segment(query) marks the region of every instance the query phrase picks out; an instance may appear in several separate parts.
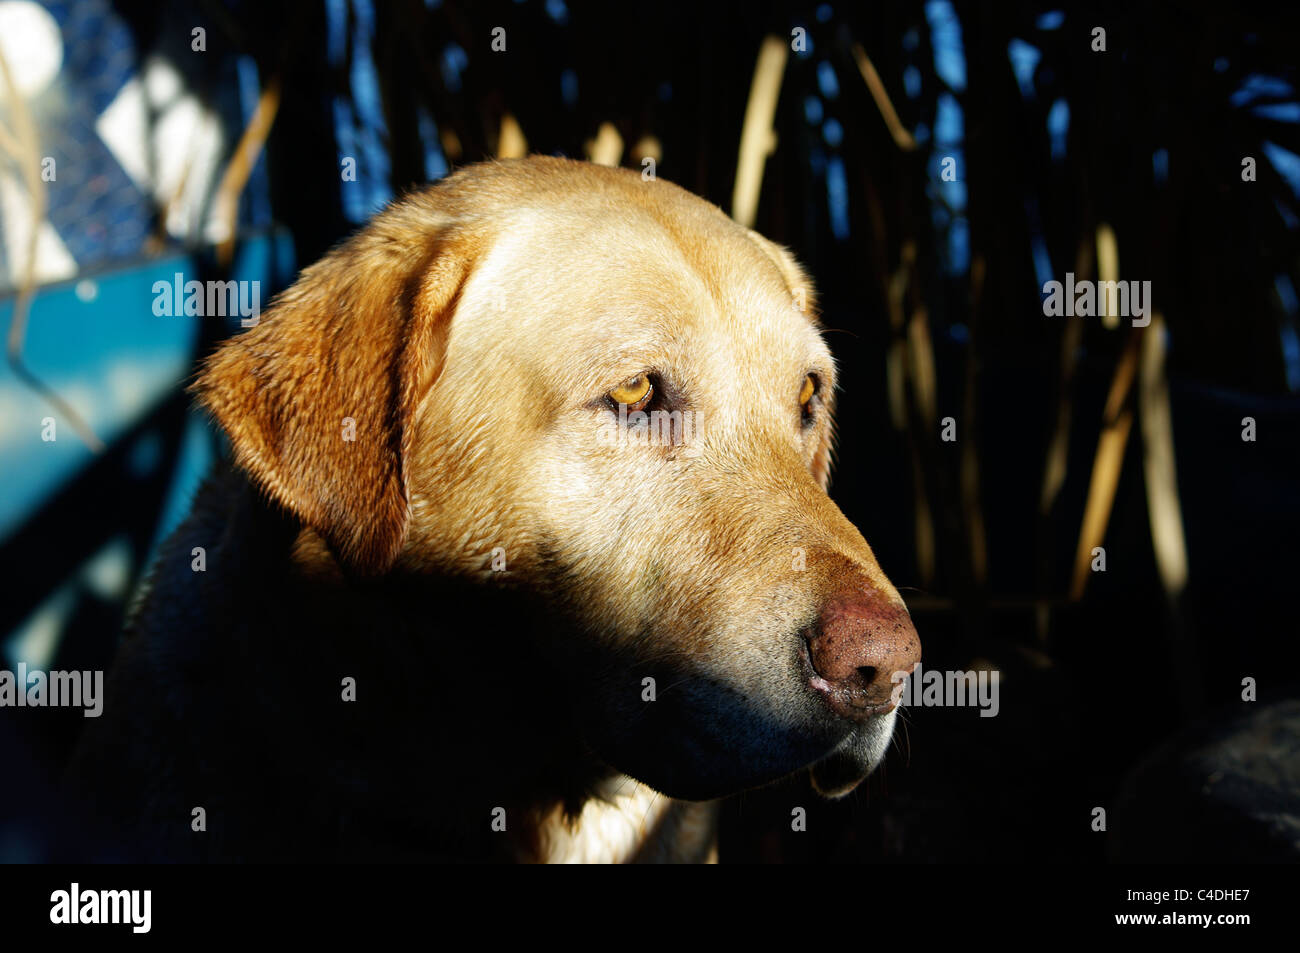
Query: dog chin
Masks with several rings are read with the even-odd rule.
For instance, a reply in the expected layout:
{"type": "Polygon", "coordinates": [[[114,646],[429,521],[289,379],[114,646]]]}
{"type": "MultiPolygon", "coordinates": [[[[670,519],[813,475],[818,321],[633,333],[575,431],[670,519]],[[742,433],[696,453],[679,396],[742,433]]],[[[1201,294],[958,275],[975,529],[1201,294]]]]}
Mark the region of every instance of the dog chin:
{"type": "Polygon", "coordinates": [[[809,768],[813,787],[822,796],[832,799],[842,798],[852,792],[884,759],[893,731],[897,714],[896,710],[865,722],[855,728],[833,752],[809,768]]]}

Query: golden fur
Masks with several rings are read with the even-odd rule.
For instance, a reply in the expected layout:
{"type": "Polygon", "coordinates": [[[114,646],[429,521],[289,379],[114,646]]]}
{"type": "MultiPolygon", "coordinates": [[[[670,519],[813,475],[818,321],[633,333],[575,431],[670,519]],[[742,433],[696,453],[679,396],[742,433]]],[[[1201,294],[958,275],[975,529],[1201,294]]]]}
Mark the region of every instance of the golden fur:
{"type": "MultiPolygon", "coordinates": [[[[524,594],[539,610],[502,622],[492,601],[471,602],[482,629],[439,636],[468,650],[513,660],[526,640],[555,675],[527,697],[539,725],[570,724],[550,711],[572,706],[574,738],[532,725],[533,717],[509,717],[513,738],[492,737],[473,711],[480,690],[488,698],[517,692],[519,673],[468,671],[463,683],[471,709],[454,726],[458,736],[427,755],[446,764],[446,802],[465,809],[454,823],[485,824],[490,805],[509,804],[513,823],[507,853],[519,859],[702,859],[712,856],[712,800],[814,765],[819,788],[832,796],[848,791],[881,757],[893,725],[892,705],[842,719],[808,688],[799,636],[845,591],[869,597],[908,640],[891,659],[914,660],[918,649],[900,599],[867,544],[827,495],[836,369],[814,319],[814,289],[789,253],[664,180],[542,156],[475,166],[402,200],[313,266],[274,305],[258,326],[229,340],[208,360],[195,389],[230,440],[235,460],[257,489],[293,518],[292,573],[312,595],[285,594],[285,616],[331,629],[339,611],[417,629],[422,612],[435,620],[445,611],[419,595],[423,579],[451,580],[485,592],[524,594]],[[637,444],[602,439],[616,419],[604,396],[623,382],[653,371],[667,399],[698,416],[698,440],[637,444]],[[796,399],[807,374],[818,382],[806,420],[796,399]],[[494,749],[494,757],[468,767],[450,750],[494,749]]],[[[448,851],[485,854],[447,834],[448,851]]]]}

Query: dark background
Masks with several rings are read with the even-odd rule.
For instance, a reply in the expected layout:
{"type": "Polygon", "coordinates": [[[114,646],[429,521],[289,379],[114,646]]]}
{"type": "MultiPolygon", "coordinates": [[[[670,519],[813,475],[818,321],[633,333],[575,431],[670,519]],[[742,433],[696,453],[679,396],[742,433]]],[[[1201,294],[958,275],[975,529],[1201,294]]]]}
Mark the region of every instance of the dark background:
{"type": "MultiPolygon", "coordinates": [[[[49,668],[106,668],[132,587],[218,448],[181,391],[195,362],[235,325],[192,318],[162,356],[156,331],[117,320],[156,276],[259,279],[273,291],[401,191],[501,151],[505,117],[519,124],[529,151],[586,157],[603,123],[618,131],[623,166],[656,156],[656,172],[731,211],[741,133],[760,44],[803,28],[808,44],[786,60],[754,227],[793,249],[820,286],[822,319],[842,373],[834,496],[910,603],[930,668],[1000,670],[1001,713],[985,720],[972,708],[911,709],[885,768],[845,802],[820,801],[802,777],[733,799],[725,808],[721,858],[732,861],[1294,860],[1300,847],[1300,657],[1292,608],[1300,511],[1293,460],[1300,431],[1300,102],[1296,94],[1300,14],[1287,5],[1149,3],[627,4],[548,2],[85,3],[47,4],[66,50],[59,79],[28,103],[44,148],[67,170],[48,186],[48,220],[75,260],[75,275],[28,283],[5,246],[0,321],[28,310],[27,339],[0,379],[12,413],[0,466],[9,497],[0,544],[5,665],[43,657],[49,668]],[[225,135],[195,207],[209,214],[242,136],[256,157],[239,189],[236,241],[169,226],[167,206],[97,141],[95,123],[129,82],[161,58],[225,135]],[[1123,280],[1151,280],[1158,320],[1146,329],[1043,314],[1044,281],[1094,277],[1111,234],[1123,280]],[[95,341],[116,327],[115,354],[165,371],[132,407],[77,405],[77,384],[110,374],[95,341]],[[1081,535],[1107,550],[1107,571],[1072,581],[1081,535]],[[36,435],[43,413],[60,419],[63,462],[53,470],[36,435]],[[869,57],[904,135],[892,135],[854,49],[869,57]],[[1173,497],[1183,537],[1151,522],[1151,501],[1173,497]],[[1162,572],[1153,540],[1166,533],[1187,574],[1162,572]],[[78,414],[105,444],[95,453],[74,437],[78,414]],[[279,91],[268,136],[260,137],[254,115],[279,91]],[[1146,461],[1175,466],[1176,482],[1153,479],[1146,461]],[[808,809],[808,831],[791,831],[791,809],[808,809]],[[941,418],[956,419],[958,440],[941,441],[941,418]],[[1257,680],[1258,701],[1242,701],[1242,679],[1257,680]],[[494,27],[506,29],[506,51],[491,50],[494,27]],[[1257,440],[1241,440],[1245,416],[1256,419],[1257,440]],[[356,181],[341,179],[342,159],[356,159],[356,181]],[[1107,809],[1107,831],[1093,830],[1095,807],[1107,809]],[[1089,500],[1103,525],[1083,531],[1089,500]],[[206,50],[192,49],[193,27],[206,29],[206,50]],[[944,157],[955,159],[956,181],[940,177],[944,157]],[[1244,158],[1255,159],[1255,181],[1242,181],[1244,158]],[[1162,432],[1176,453],[1161,459],[1162,432]]],[[[0,712],[0,860],[76,855],[59,834],[51,789],[82,720],[79,712],[0,712]]],[[[0,155],[0,168],[13,174],[30,155],[0,155]]]]}

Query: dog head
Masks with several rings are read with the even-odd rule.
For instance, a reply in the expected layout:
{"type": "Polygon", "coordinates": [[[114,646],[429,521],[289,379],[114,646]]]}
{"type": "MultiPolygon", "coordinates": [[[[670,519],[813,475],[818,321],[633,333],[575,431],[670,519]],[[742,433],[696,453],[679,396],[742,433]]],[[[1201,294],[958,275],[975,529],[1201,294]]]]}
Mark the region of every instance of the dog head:
{"type": "Polygon", "coordinates": [[[846,794],[880,761],[893,729],[895,682],[919,660],[919,642],[904,605],[863,538],[827,496],[836,369],[815,324],[812,286],[789,254],[680,188],[633,173],[558,159],[535,158],[473,167],[392,206],[301,276],[254,328],[218,348],[197,385],[203,402],[230,436],[237,461],[266,493],[294,514],[347,574],[457,575],[526,589],[565,623],[520,636],[545,640],[588,743],[611,765],[672,796],[711,799],[809,767],[823,794],[846,794]]]}

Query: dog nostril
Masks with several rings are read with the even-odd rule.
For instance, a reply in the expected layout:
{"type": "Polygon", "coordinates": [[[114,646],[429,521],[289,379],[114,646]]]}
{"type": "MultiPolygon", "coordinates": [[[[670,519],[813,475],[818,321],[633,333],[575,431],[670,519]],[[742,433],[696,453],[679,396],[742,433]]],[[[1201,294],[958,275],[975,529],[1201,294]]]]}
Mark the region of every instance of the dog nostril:
{"type": "Polygon", "coordinates": [[[862,687],[868,687],[873,683],[876,677],[877,671],[876,667],[872,666],[863,666],[857,668],[857,673],[861,681],[862,687]]]}

